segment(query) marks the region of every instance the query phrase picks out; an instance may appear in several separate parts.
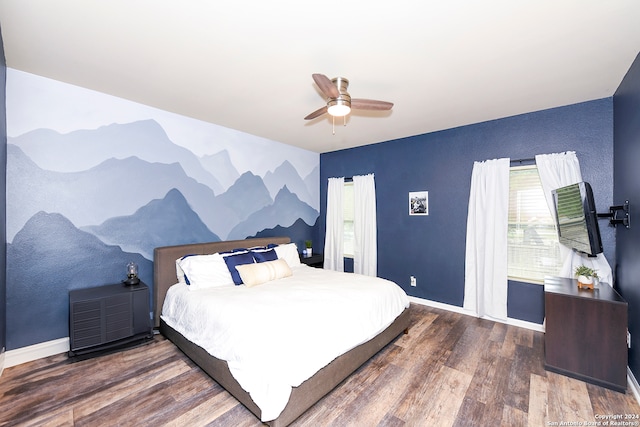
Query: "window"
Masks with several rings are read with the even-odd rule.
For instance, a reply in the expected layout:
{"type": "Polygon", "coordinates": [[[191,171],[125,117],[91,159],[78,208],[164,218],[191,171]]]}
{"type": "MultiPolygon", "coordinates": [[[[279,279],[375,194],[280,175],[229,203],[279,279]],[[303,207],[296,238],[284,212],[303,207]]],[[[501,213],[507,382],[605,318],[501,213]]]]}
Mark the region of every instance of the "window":
{"type": "Polygon", "coordinates": [[[344,182],[343,205],[343,222],[344,226],[343,245],[344,257],[353,258],[354,254],[354,201],[353,182],[344,182]]]}
{"type": "Polygon", "coordinates": [[[543,283],[545,276],[556,275],[560,272],[561,265],[560,252],[554,218],[550,212],[543,192],[536,165],[528,166],[512,167],[510,171],[510,183],[508,229],[508,275],[510,279],[526,282],[543,283]]]}

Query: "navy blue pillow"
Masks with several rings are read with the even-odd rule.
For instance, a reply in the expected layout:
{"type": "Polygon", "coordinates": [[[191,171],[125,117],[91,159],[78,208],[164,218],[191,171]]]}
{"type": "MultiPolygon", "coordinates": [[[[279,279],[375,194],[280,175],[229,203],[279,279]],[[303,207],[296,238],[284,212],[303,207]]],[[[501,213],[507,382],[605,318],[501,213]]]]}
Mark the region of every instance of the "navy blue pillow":
{"type": "Polygon", "coordinates": [[[236,285],[240,285],[243,283],[239,273],[236,268],[237,265],[251,264],[255,262],[253,256],[251,252],[241,252],[235,253],[235,250],[234,253],[230,255],[223,255],[226,264],[228,268],[233,280],[236,285]]]}
{"type": "Polygon", "coordinates": [[[261,263],[263,262],[277,260],[278,258],[277,254],[274,249],[267,249],[269,250],[261,249],[257,250],[252,248],[251,252],[254,258],[257,263],[261,263]]]}

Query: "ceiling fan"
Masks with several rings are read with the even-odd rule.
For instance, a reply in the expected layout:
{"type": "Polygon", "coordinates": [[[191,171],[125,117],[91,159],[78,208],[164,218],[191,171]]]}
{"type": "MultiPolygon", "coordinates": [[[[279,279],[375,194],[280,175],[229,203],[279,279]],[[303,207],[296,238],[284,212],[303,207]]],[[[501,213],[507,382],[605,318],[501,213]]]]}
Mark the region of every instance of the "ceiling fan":
{"type": "Polygon", "coordinates": [[[392,108],[394,104],[390,102],[376,100],[351,98],[347,90],[350,81],[345,78],[339,77],[331,79],[324,75],[316,73],[312,75],[313,79],[327,99],[327,105],[311,113],[303,119],[310,120],[327,113],[334,117],[343,117],[349,114],[352,108],[354,109],[384,111],[392,108]]]}

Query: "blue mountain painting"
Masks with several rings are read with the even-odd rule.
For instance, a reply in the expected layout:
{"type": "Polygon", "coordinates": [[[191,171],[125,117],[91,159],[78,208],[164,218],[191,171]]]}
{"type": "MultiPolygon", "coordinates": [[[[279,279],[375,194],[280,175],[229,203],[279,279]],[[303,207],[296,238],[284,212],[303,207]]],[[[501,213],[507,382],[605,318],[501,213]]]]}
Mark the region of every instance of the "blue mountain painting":
{"type": "Polygon", "coordinates": [[[8,138],[7,157],[7,242],[7,327],[7,346],[9,350],[68,336],[68,290],[119,282],[125,277],[125,265],[132,260],[138,264],[141,279],[153,290],[153,249],[160,246],[244,238],[257,235],[266,236],[286,235],[300,245],[312,236],[319,216],[319,182],[318,163],[302,177],[287,159],[261,176],[251,171],[240,172],[232,163],[229,153],[222,147],[215,155],[200,157],[172,142],[159,124],[152,119],[126,124],[114,124],[90,130],[83,129],[64,134],[46,129],[35,130],[20,136],[8,138]]]}
{"type": "Polygon", "coordinates": [[[190,208],[186,200],[179,190],[171,189],[163,199],[153,200],[136,211],[133,215],[113,218],[107,220],[100,225],[83,227],[82,230],[89,232],[102,240],[105,244],[116,244],[126,251],[140,253],[148,259],[152,259],[154,247],[193,243],[220,241],[218,236],[210,231],[195,212],[190,208]]]}
{"type": "Polygon", "coordinates": [[[12,285],[7,287],[7,349],[13,349],[68,336],[69,290],[118,283],[126,278],[126,264],[131,261],[138,263],[140,279],[152,285],[152,262],[139,254],[123,252],[118,246],[105,244],[96,237],[80,230],[60,214],[39,212],[30,219],[7,247],[7,283],[12,285]]]}

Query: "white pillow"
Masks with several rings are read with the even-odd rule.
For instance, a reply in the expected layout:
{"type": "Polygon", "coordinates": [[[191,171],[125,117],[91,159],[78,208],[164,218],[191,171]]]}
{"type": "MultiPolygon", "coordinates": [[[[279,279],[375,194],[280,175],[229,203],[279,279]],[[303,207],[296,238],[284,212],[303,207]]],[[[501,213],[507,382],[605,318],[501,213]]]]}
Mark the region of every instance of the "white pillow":
{"type": "Polygon", "coordinates": [[[180,266],[180,262],[183,258],[177,258],[175,262],[176,268],[176,272],[178,283],[185,283],[185,274],[181,267],[180,266]]]}
{"type": "Polygon", "coordinates": [[[255,286],[270,281],[291,276],[292,272],[287,262],[283,259],[277,259],[277,260],[251,264],[238,265],[236,268],[242,279],[242,282],[248,287],[255,286]]]}
{"type": "Polygon", "coordinates": [[[218,253],[206,255],[192,255],[179,260],[178,267],[183,271],[190,290],[196,290],[224,286],[233,286],[234,283],[224,258],[218,253]]]}
{"type": "Polygon", "coordinates": [[[294,243],[289,243],[276,246],[275,249],[279,259],[284,259],[291,268],[300,265],[300,259],[296,244],[294,243]]]}

